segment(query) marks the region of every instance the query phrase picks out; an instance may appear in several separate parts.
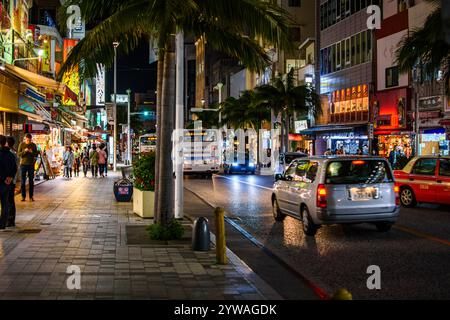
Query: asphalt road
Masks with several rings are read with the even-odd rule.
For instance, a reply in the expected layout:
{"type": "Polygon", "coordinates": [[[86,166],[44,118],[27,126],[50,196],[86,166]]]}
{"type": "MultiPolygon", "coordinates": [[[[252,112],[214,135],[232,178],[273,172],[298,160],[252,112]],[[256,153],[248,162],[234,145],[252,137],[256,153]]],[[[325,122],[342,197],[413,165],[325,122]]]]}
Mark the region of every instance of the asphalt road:
{"type": "Polygon", "coordinates": [[[274,179],[270,176],[248,176],[244,175],[224,176],[216,175],[211,180],[190,178],[185,180],[185,187],[199,195],[213,205],[223,207],[236,224],[249,233],[270,251],[303,276],[329,294],[344,286],[353,294],[354,299],[450,299],[450,208],[436,205],[420,205],[416,208],[410,209],[402,208],[399,221],[389,233],[378,233],[373,225],[366,224],[346,226],[335,225],[322,227],[314,238],[303,235],[301,222],[289,217],[282,222],[275,222],[272,217],[271,200],[271,189],[274,179]],[[381,290],[368,290],[367,285],[368,275],[367,268],[372,265],[380,266],[381,274],[381,290]]]}

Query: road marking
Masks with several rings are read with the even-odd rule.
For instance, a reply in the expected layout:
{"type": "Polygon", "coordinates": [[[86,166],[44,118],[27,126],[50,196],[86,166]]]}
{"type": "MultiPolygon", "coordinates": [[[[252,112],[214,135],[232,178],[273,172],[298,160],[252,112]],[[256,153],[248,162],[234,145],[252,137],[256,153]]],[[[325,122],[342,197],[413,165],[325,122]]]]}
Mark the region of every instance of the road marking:
{"type": "Polygon", "coordinates": [[[251,183],[237,179],[235,179],[219,175],[213,175],[216,177],[226,179],[232,181],[237,181],[241,183],[246,184],[251,186],[256,187],[267,190],[272,191],[273,191],[273,188],[270,188],[266,187],[251,183]]]}
{"type": "Polygon", "coordinates": [[[449,246],[450,246],[450,241],[449,241],[435,237],[429,234],[410,228],[400,225],[394,225],[393,228],[416,236],[422,238],[432,241],[449,246]]]}

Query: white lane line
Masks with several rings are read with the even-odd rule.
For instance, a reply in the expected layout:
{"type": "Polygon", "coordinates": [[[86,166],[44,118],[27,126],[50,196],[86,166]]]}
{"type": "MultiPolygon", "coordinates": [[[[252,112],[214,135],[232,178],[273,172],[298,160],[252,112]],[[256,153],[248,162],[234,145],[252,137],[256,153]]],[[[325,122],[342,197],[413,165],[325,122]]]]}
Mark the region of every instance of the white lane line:
{"type": "Polygon", "coordinates": [[[240,180],[218,175],[213,175],[216,177],[226,179],[232,181],[237,181],[241,183],[256,187],[267,190],[272,191],[273,191],[273,188],[270,188],[255,184],[240,180]]]}

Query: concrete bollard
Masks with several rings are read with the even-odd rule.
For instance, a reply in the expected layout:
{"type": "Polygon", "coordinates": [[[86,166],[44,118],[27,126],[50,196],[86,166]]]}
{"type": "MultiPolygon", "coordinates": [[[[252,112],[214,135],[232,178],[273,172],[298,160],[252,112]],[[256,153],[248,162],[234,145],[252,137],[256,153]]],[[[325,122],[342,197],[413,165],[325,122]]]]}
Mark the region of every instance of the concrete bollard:
{"type": "Polygon", "coordinates": [[[216,229],[216,253],[217,263],[222,265],[226,265],[227,263],[226,249],[225,230],[224,209],[219,207],[215,209],[216,229]]]}
{"type": "Polygon", "coordinates": [[[194,228],[192,236],[192,249],[195,251],[209,251],[210,249],[210,232],[207,219],[203,217],[201,217],[195,221],[194,228]]]}
{"type": "Polygon", "coordinates": [[[340,288],[335,292],[331,298],[331,300],[352,300],[352,295],[348,290],[344,288],[340,288]]]}

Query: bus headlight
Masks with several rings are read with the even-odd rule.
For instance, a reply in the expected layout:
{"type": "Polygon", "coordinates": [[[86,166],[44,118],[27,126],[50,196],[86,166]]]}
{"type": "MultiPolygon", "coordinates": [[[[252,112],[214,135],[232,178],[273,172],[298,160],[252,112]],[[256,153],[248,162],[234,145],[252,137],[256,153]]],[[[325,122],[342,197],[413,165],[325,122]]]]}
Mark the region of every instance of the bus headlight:
{"type": "Polygon", "coordinates": [[[237,167],[240,165],[237,163],[233,163],[233,165],[231,166],[237,167]]]}

